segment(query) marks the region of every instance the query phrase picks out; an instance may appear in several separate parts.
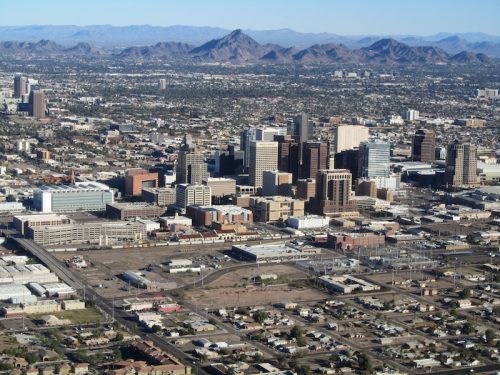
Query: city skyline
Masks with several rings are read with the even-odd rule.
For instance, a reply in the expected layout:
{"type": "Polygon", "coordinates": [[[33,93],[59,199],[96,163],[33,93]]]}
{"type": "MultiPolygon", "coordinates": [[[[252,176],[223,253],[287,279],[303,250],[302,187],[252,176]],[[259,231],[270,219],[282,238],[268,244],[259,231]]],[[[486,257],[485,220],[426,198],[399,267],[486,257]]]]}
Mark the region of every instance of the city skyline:
{"type": "Polygon", "coordinates": [[[28,0],[24,4],[33,11],[23,14],[22,18],[13,18],[17,5],[12,2],[3,4],[3,11],[0,17],[0,25],[16,27],[30,25],[109,25],[122,26],[139,25],[168,26],[177,25],[204,26],[231,29],[269,30],[284,29],[292,29],[298,32],[315,33],[333,33],[343,35],[416,35],[423,36],[441,33],[456,33],[475,32],[500,36],[500,27],[496,15],[500,14],[500,2],[484,0],[479,3],[467,0],[434,2],[427,0],[416,2],[403,2],[392,0],[376,1],[358,0],[349,2],[316,0],[311,4],[305,4],[296,0],[289,1],[277,0],[269,2],[257,1],[232,2],[225,0],[207,3],[199,0],[177,3],[154,0],[139,3],[132,0],[119,1],[109,0],[102,2],[91,0],[84,3],[53,0],[49,4],[28,0]]]}

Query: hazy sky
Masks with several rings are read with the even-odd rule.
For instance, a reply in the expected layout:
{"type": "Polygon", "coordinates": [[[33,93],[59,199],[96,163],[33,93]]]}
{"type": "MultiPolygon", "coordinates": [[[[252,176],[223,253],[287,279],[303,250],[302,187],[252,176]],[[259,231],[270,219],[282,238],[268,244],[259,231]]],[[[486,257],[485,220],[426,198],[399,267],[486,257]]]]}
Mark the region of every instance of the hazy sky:
{"type": "Polygon", "coordinates": [[[239,0],[43,0],[2,0],[0,6],[0,26],[37,24],[41,25],[54,24],[77,25],[106,24],[119,25],[146,24],[162,26],[175,25],[213,26],[231,29],[239,28],[260,30],[269,29],[289,28],[304,32],[329,32],[341,34],[412,34],[427,35],[439,32],[471,32],[476,31],[500,35],[500,0],[239,0]]]}

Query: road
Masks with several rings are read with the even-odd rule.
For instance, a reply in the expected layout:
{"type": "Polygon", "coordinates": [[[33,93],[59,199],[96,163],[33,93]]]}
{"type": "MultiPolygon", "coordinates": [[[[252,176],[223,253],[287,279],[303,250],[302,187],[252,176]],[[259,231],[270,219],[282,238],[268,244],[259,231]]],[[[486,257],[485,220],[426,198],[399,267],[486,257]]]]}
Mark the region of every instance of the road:
{"type": "MultiPolygon", "coordinates": [[[[64,282],[75,289],[84,291],[87,300],[92,300],[97,307],[121,324],[132,333],[137,334],[145,340],[152,341],[156,346],[182,360],[187,364],[193,364],[193,358],[188,355],[165,339],[157,335],[139,330],[133,316],[122,310],[114,308],[113,302],[106,299],[100,295],[83,279],[78,275],[63,265],[49,252],[39,245],[30,240],[16,237],[10,237],[11,240],[17,243],[20,247],[29,252],[44,264],[64,282]]],[[[209,375],[201,367],[198,371],[203,375],[209,375]]]]}

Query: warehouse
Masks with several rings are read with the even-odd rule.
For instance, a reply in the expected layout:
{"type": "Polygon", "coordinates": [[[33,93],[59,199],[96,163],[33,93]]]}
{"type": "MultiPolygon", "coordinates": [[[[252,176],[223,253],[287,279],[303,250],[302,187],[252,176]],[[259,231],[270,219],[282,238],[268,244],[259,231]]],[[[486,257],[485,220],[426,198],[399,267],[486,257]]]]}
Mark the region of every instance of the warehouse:
{"type": "Polygon", "coordinates": [[[49,284],[44,284],[43,286],[46,290],[46,292],[49,297],[56,296],[60,298],[67,297],[75,294],[77,292],[72,288],[64,283],[51,283],[49,284]]]}
{"type": "Polygon", "coordinates": [[[246,259],[259,263],[277,263],[312,259],[321,254],[321,250],[317,248],[291,245],[284,243],[277,244],[269,244],[252,246],[244,245],[233,245],[232,250],[239,258],[246,259]]]}
{"type": "Polygon", "coordinates": [[[43,265],[39,264],[32,264],[28,265],[6,266],[0,266],[0,284],[27,284],[31,282],[44,283],[57,282],[58,280],[56,275],[43,265]]]}
{"type": "Polygon", "coordinates": [[[29,289],[23,285],[0,285],[0,300],[2,301],[6,301],[12,298],[17,299],[21,299],[24,297],[28,297],[32,296],[32,295],[29,289]]]}

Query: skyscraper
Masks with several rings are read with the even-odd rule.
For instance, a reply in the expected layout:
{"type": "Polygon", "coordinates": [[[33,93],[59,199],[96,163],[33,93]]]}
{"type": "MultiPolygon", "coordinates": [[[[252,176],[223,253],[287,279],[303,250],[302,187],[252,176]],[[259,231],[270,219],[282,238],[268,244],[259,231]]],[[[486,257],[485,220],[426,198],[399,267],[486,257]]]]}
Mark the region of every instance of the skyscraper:
{"type": "Polygon", "coordinates": [[[274,141],[278,141],[278,168],[280,171],[284,171],[292,173],[294,184],[299,177],[299,169],[301,162],[300,156],[301,152],[301,147],[298,136],[294,136],[286,135],[284,136],[280,135],[274,137],[274,141]]]}
{"type": "Polygon", "coordinates": [[[295,135],[300,137],[300,141],[303,142],[313,139],[313,132],[314,130],[312,124],[310,124],[307,114],[302,113],[302,114],[295,116],[292,123],[291,130],[291,135],[295,135]]]}
{"type": "Polygon", "coordinates": [[[461,143],[456,141],[448,146],[447,151],[446,160],[445,181],[447,185],[454,187],[463,187],[479,185],[479,178],[477,175],[477,150],[476,146],[466,143],[461,143]]]}
{"type": "Polygon", "coordinates": [[[43,91],[36,89],[38,90],[32,90],[30,94],[29,101],[30,116],[34,117],[41,118],[45,117],[45,112],[46,108],[45,101],[45,95],[43,91]]]}
{"type": "Polygon", "coordinates": [[[273,170],[277,169],[278,159],[278,142],[254,141],[250,142],[249,161],[249,183],[257,188],[261,188],[263,183],[263,172],[267,170],[273,170]]]}
{"type": "Polygon", "coordinates": [[[359,167],[358,171],[361,178],[385,177],[389,177],[390,171],[390,144],[382,142],[364,142],[360,144],[359,155],[359,167]]]}
{"type": "Polygon", "coordinates": [[[178,155],[177,171],[176,174],[178,184],[200,184],[209,177],[207,166],[204,159],[204,155],[200,153],[187,151],[180,151],[178,155]]]}
{"type": "Polygon", "coordinates": [[[302,144],[302,162],[301,175],[303,179],[311,178],[315,178],[317,171],[323,169],[329,169],[329,144],[326,142],[319,142],[309,141],[302,144]]]}
{"type": "Polygon", "coordinates": [[[240,133],[240,150],[245,151],[244,160],[244,164],[245,168],[249,168],[250,144],[253,141],[273,141],[275,136],[286,135],[286,128],[272,127],[260,127],[258,128],[254,127],[252,128],[246,129],[240,133]]]}
{"type": "Polygon", "coordinates": [[[369,135],[369,131],[367,127],[359,125],[340,125],[335,128],[335,152],[340,152],[351,149],[358,148],[361,142],[365,142],[368,141],[369,135]]]}
{"type": "Polygon", "coordinates": [[[413,139],[412,146],[412,160],[415,161],[427,162],[435,160],[435,150],[436,144],[434,131],[424,129],[420,129],[415,132],[413,139]]]}
{"type": "Polygon", "coordinates": [[[351,197],[352,175],[348,170],[321,170],[317,172],[316,183],[316,193],[314,198],[312,201],[314,211],[319,214],[327,215],[331,215],[343,212],[355,211],[355,206],[349,197],[351,197]]]}
{"type": "Polygon", "coordinates": [[[17,98],[22,98],[26,93],[27,95],[26,87],[27,89],[27,79],[25,76],[21,75],[16,75],[14,79],[14,86],[13,84],[14,92],[14,97],[17,98]]]}

